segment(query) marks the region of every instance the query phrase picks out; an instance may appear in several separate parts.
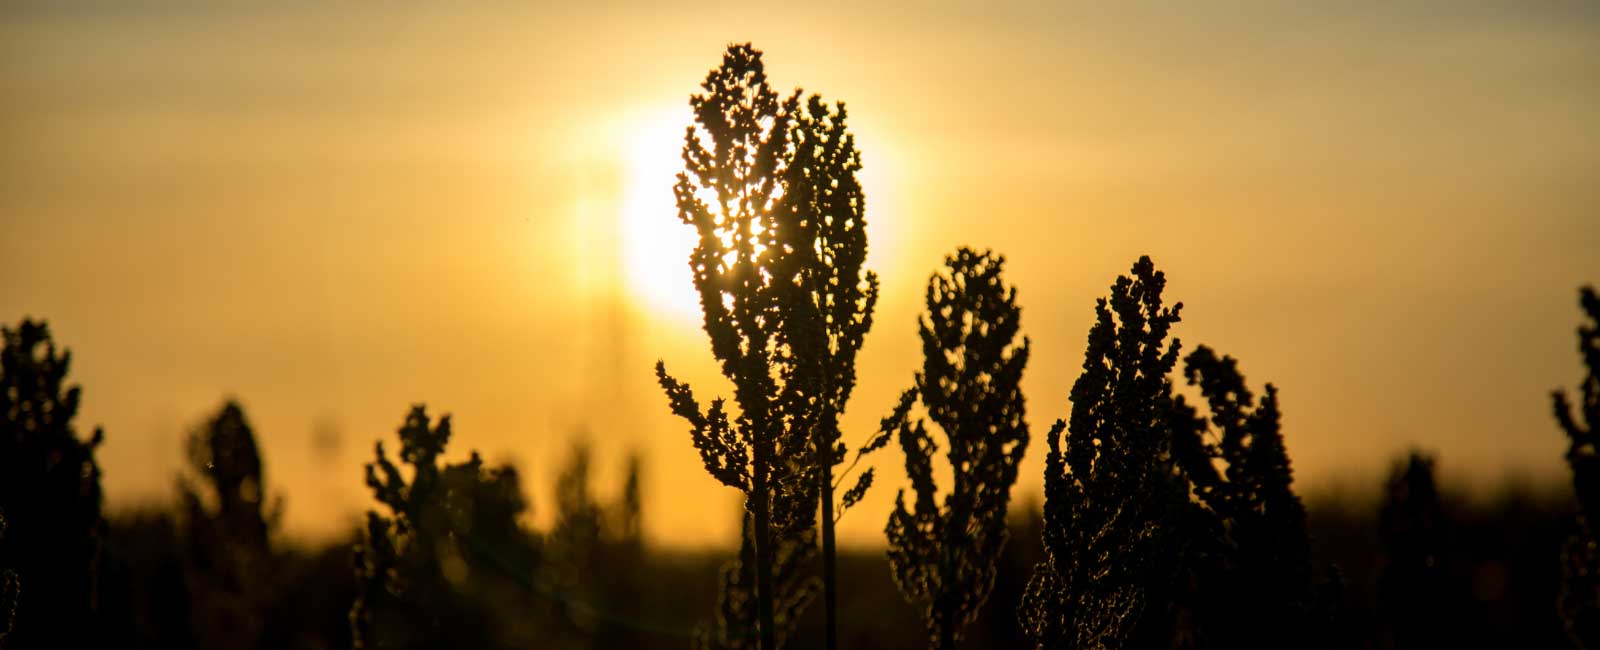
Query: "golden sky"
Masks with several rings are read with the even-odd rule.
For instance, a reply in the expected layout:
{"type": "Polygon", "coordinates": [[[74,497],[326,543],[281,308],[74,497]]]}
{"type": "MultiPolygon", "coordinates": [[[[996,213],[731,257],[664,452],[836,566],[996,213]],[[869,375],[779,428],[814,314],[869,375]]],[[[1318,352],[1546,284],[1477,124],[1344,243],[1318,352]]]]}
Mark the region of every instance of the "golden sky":
{"type": "MultiPolygon", "coordinates": [[[[1034,349],[1025,385],[1036,442],[1067,405],[1096,296],[1142,252],[1169,273],[1169,296],[1187,304],[1177,336],[1239,357],[1250,382],[1281,386],[1287,440],[1303,490],[1370,485],[1395,455],[1414,445],[1439,452],[1444,479],[1478,484],[1512,474],[1564,481],[1561,435],[1549,417],[1548,390],[1578,380],[1576,287],[1600,276],[1600,11],[1590,2],[1261,3],[1076,6],[1054,3],[530,4],[100,2],[8,2],[0,11],[0,320],[45,317],[76,356],[73,377],[86,388],[81,422],[108,430],[101,458],[110,505],[122,507],[170,498],[185,432],[230,394],[241,398],[261,437],[271,482],[287,497],[287,533],[312,537],[341,531],[366,504],[360,466],[417,401],[456,416],[455,451],[517,462],[543,521],[558,459],[581,431],[593,439],[601,469],[616,469],[628,448],[647,454],[648,532],[669,544],[728,544],[735,526],[736,494],[707,477],[650,375],[659,357],[707,397],[724,388],[698,330],[685,264],[689,235],[673,214],[669,189],[688,98],[728,42],[755,42],[777,87],[801,86],[847,102],[864,157],[872,256],[885,288],[846,422],[848,440],[864,439],[920,364],[914,323],[927,275],[959,244],[1005,253],[1034,349]]],[[[881,483],[841,526],[847,543],[876,544],[900,474],[895,448],[875,456],[881,483]]],[[[1018,494],[1039,492],[1043,444],[1030,450],[1018,494]]]]}

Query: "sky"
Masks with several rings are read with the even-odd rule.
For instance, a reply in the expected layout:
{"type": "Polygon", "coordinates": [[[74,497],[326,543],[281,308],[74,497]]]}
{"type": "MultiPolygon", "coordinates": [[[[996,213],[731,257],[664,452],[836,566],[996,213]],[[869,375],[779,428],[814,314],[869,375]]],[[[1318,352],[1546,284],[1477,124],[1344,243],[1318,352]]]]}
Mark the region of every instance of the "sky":
{"type": "MultiPolygon", "coordinates": [[[[658,358],[705,397],[727,393],[699,328],[686,262],[693,235],[676,218],[670,193],[689,97],[729,43],[754,42],[777,88],[801,87],[847,103],[863,157],[872,268],[884,289],[844,423],[846,440],[866,440],[921,364],[915,324],[926,279],[958,245],[1003,253],[1033,349],[1024,383],[1034,437],[1015,495],[1021,504],[1040,495],[1044,432],[1066,414],[1096,298],[1143,253],[1169,275],[1168,298],[1186,304],[1176,337],[1238,357],[1249,382],[1280,387],[1286,439],[1302,493],[1372,490],[1396,456],[1417,447],[1437,454],[1443,480],[1472,488],[1508,479],[1564,482],[1563,440],[1550,415],[1549,391],[1579,380],[1577,287],[1600,279],[1600,8],[1589,2],[1107,3],[561,3],[221,3],[112,1],[5,2],[0,23],[0,321],[47,318],[85,392],[80,424],[106,428],[100,459],[112,510],[170,503],[187,433],[231,395],[242,402],[261,440],[270,490],[285,497],[284,534],[309,540],[344,534],[368,503],[360,468],[416,402],[454,416],[453,456],[472,450],[521,468],[537,522],[548,522],[554,473],[578,439],[594,446],[602,496],[612,493],[626,453],[646,459],[646,534],[669,546],[731,545],[739,500],[707,475],[651,375],[658,358]]],[[[903,462],[893,447],[871,458],[880,483],[840,525],[844,544],[878,545],[903,462]]]]}

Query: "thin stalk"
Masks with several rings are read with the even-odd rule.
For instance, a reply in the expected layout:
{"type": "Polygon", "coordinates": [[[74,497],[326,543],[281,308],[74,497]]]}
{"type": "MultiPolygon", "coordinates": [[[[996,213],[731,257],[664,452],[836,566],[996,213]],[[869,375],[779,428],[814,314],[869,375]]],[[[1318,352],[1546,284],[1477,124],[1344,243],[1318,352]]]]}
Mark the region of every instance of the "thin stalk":
{"type": "Polygon", "coordinates": [[[825,635],[827,650],[837,650],[837,592],[834,499],[834,490],[830,459],[830,450],[827,445],[821,444],[817,446],[817,474],[820,491],[823,577],[824,587],[825,635]]]}
{"type": "Polygon", "coordinates": [[[770,445],[758,442],[755,446],[754,471],[750,498],[754,500],[755,521],[754,542],[757,567],[757,591],[760,643],[761,650],[777,650],[774,610],[772,541],[771,536],[770,495],[768,469],[771,454],[770,445]]]}

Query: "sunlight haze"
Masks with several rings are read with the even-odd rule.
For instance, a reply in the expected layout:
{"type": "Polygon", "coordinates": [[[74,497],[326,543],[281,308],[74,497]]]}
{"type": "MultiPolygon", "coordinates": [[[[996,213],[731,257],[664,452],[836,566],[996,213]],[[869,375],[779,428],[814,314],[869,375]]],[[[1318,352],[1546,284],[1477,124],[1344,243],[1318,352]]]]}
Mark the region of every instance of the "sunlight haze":
{"type": "MultiPolygon", "coordinates": [[[[79,429],[106,428],[100,460],[111,510],[171,501],[186,433],[230,395],[240,399],[260,436],[269,487],[285,496],[288,535],[321,538],[346,534],[370,501],[360,468],[416,402],[454,416],[453,459],[473,450],[518,464],[538,522],[548,521],[555,468],[578,435],[593,441],[601,496],[610,497],[628,450],[644,454],[648,535],[673,546],[733,545],[738,495],[709,477],[651,373],[659,358],[705,400],[732,394],[709,353],[686,259],[696,235],[679,221],[671,195],[692,95],[729,42],[754,42],[777,89],[800,87],[846,103],[863,159],[870,257],[883,289],[843,427],[852,446],[870,435],[921,364],[915,325],[928,275],[960,244],[1004,254],[1034,349],[1024,383],[1033,438],[1016,490],[1022,504],[1041,495],[1045,430],[1066,416],[1096,298],[1143,253],[1169,276],[1168,297],[1186,304],[1175,336],[1237,357],[1248,380],[1281,388],[1286,436],[1302,494],[1372,484],[1409,447],[1436,451],[1443,481],[1481,487],[1509,476],[1565,482],[1564,438],[1550,418],[1549,391],[1579,379],[1577,286],[1600,281],[1600,12],[1593,3],[1356,2],[1316,10],[1293,3],[1143,4],[1099,8],[1052,3],[808,4],[779,9],[729,4],[692,16],[684,3],[456,6],[79,1],[6,4],[0,23],[0,319],[46,318],[84,390],[79,429]]],[[[903,472],[894,446],[871,457],[879,483],[840,524],[844,544],[878,545],[903,472]]]]}

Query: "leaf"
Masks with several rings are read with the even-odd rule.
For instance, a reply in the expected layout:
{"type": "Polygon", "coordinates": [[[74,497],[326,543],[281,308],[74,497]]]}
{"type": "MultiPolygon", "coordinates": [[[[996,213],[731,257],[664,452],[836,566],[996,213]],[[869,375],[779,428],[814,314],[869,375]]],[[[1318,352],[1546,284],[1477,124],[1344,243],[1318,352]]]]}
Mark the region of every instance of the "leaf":
{"type": "Polygon", "coordinates": [[[836,518],[842,517],[844,512],[861,501],[867,491],[871,487],[874,476],[874,468],[867,468],[858,477],[856,484],[843,493],[841,507],[836,518]]]}

